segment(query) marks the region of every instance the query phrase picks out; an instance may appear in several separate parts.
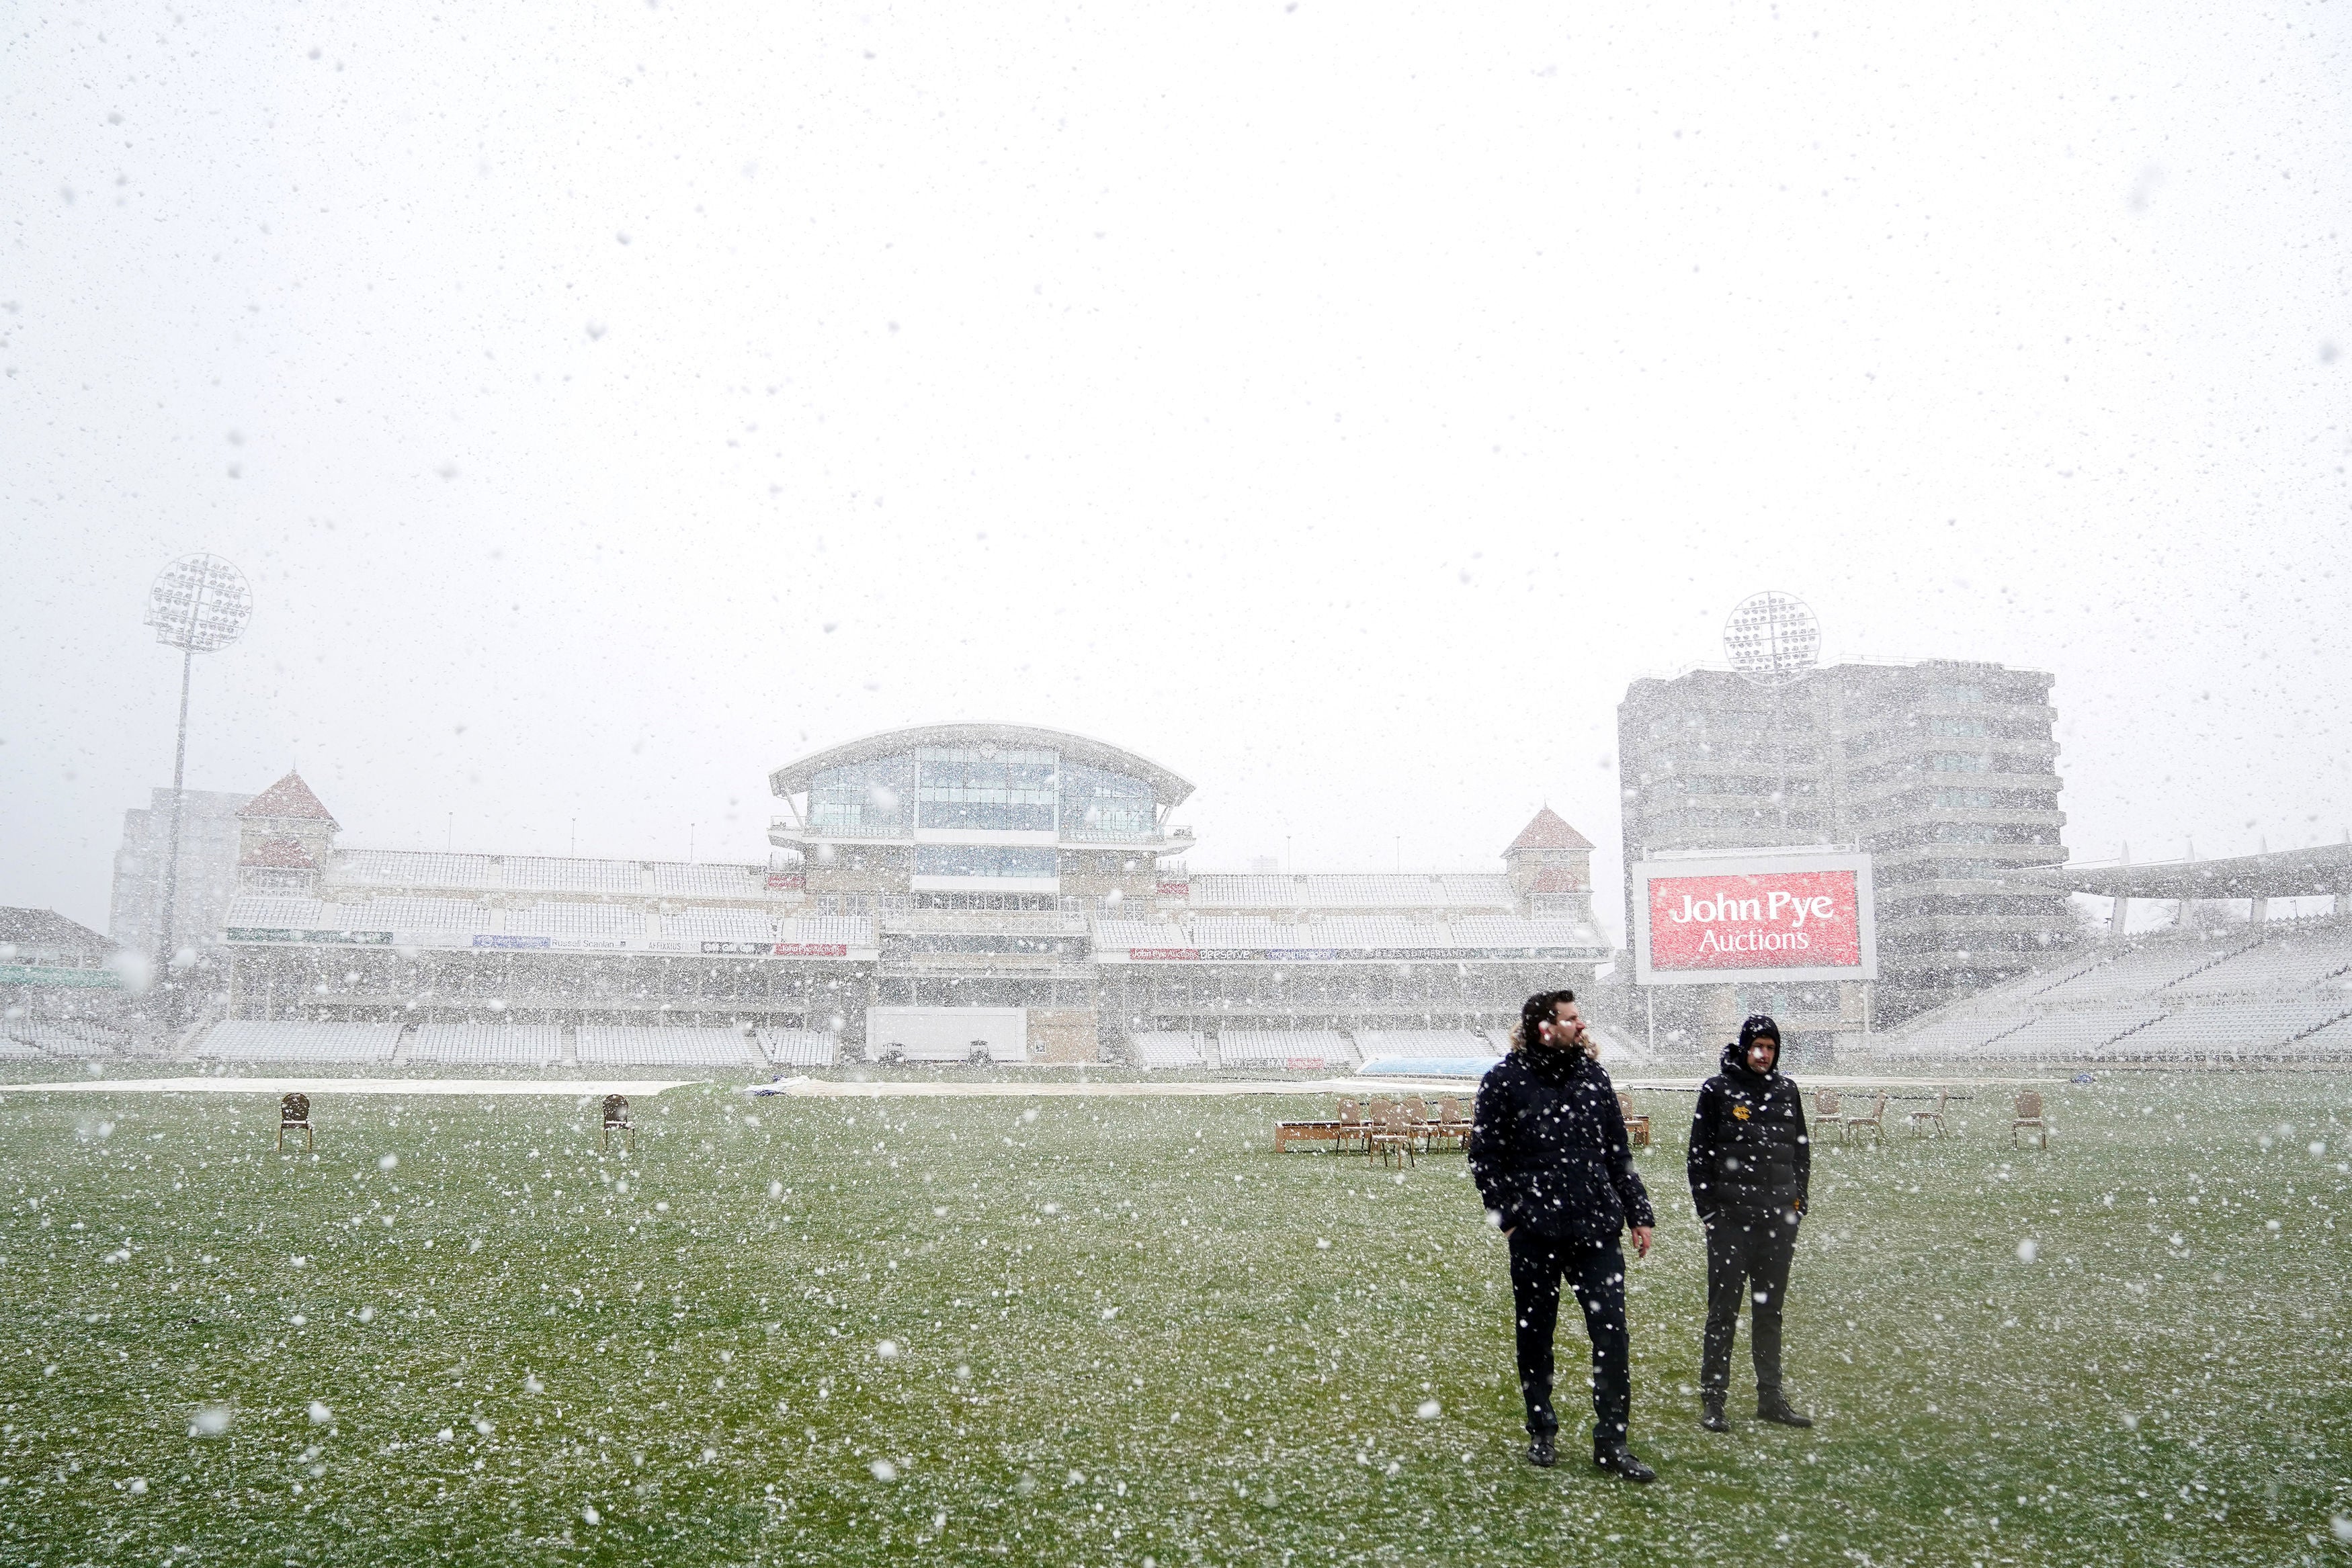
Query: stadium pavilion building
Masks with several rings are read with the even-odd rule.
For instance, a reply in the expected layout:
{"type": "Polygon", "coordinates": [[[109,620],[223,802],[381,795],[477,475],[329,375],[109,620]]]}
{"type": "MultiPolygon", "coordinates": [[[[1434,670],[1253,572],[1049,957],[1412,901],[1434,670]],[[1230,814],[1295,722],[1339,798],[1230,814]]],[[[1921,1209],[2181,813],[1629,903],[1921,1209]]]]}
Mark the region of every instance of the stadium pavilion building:
{"type": "Polygon", "coordinates": [[[219,1022],[199,1037],[200,1056],[501,1064],[817,1065],[849,1057],[1025,1062],[1125,1061],[1146,1066],[1317,1066],[1407,1057],[1492,1055],[1528,990],[1589,983],[1608,949],[1592,918],[1588,841],[1546,809],[1504,853],[1501,872],[1417,874],[1189,874],[1190,831],[1170,820],[1193,786],[1166,768],[1095,739],[1032,727],[962,723],[878,734],[776,768],[769,781],[781,804],[765,863],[722,863],[348,849],[324,804],[291,773],[240,810],[239,891],[221,931],[227,977],[219,1022]]]}

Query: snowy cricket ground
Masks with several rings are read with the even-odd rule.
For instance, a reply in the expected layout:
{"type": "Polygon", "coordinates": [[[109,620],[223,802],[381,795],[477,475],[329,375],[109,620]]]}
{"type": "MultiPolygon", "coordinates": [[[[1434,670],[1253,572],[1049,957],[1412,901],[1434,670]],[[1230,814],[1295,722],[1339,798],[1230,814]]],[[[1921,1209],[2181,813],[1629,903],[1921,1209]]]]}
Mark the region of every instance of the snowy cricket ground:
{"type": "MultiPolygon", "coordinates": [[[[1704,1266],[1680,1169],[1684,1098],[1650,1094],[1660,1145],[1640,1159],[1663,1216],[1658,1254],[1632,1270],[1636,1443],[1663,1484],[1625,1489],[1574,1463],[1540,1474],[1520,1461],[1502,1252],[1452,1152],[1400,1173],[1327,1154],[1270,1152],[1273,1119],[1328,1112],[1329,1098],[745,1098],[737,1085],[688,1085],[638,1102],[635,1152],[599,1154],[593,1110],[579,1099],[319,1095],[317,1156],[273,1154],[274,1106],[265,1096],[5,1092],[0,1116],[0,1558],[11,1563],[2341,1563],[2352,1518],[2352,1272],[2345,1242],[2352,1080],[2336,1074],[2118,1074],[2053,1092],[2054,1149],[2012,1149],[2003,1092],[1956,1106],[1949,1139],[1822,1149],[1790,1305],[1790,1377],[1822,1425],[1800,1434],[1747,1421],[1744,1347],[1735,1361],[1734,1435],[1709,1437],[1693,1421],[1704,1266]]],[[[1563,1374],[1581,1361],[1581,1334],[1563,1325],[1563,1374]]]]}

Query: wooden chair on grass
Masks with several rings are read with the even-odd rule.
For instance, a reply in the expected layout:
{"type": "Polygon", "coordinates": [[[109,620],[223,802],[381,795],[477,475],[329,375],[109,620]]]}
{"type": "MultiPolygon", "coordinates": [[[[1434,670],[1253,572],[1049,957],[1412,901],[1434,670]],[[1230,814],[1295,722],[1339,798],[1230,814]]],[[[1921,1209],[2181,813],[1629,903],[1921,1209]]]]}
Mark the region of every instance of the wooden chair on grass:
{"type": "Polygon", "coordinates": [[[1651,1146],[1651,1121],[1648,1116],[1635,1113],[1630,1095],[1620,1092],[1616,1096],[1631,1147],[1647,1148],[1651,1146]]]}
{"type": "Polygon", "coordinates": [[[633,1153],[635,1130],[629,1103],[625,1096],[614,1092],[605,1096],[603,1102],[599,1145],[601,1151],[606,1147],[608,1139],[616,1131],[626,1134],[627,1146],[633,1153]]]}
{"type": "Polygon", "coordinates": [[[1361,1102],[1342,1099],[1339,1108],[1339,1129],[1334,1141],[1338,1152],[1347,1152],[1352,1145],[1368,1137],[1370,1127],[1361,1102]]]}
{"type": "Polygon", "coordinates": [[[1842,1098],[1839,1092],[1832,1090],[1817,1091],[1813,1126],[1815,1130],[1833,1126],[1839,1128],[1843,1139],[1844,1126],[1842,1112],[1842,1098]]]}
{"type": "Polygon", "coordinates": [[[282,1096],[276,1149],[282,1154],[289,1129],[299,1129],[304,1135],[306,1152],[314,1149],[315,1145],[309,1097],[302,1092],[288,1092],[282,1096]]]}
{"type": "Polygon", "coordinates": [[[2046,1150],[2049,1145],[2049,1127],[2044,1114],[2042,1096],[2039,1091],[2021,1091],[2017,1096],[2012,1128],[2012,1143],[2015,1147],[2020,1142],[2020,1133],[2031,1132],[2038,1137],[2041,1147],[2046,1150]]]}
{"type": "Polygon", "coordinates": [[[1368,1162],[1376,1156],[1387,1164],[1392,1157],[1400,1165],[1414,1164],[1414,1151],[1421,1135],[1418,1126],[1407,1119],[1402,1107],[1392,1101],[1374,1101],[1372,1124],[1367,1138],[1368,1162]]]}
{"type": "Polygon", "coordinates": [[[1928,1125],[1932,1124],[1937,1136],[1942,1137],[1947,1131],[1945,1114],[1950,1095],[1948,1085],[1939,1089],[1937,1100],[1934,1110],[1915,1110],[1906,1113],[1906,1122],[1916,1135],[1924,1135],[1928,1125]]]}
{"type": "Polygon", "coordinates": [[[1458,1099],[1445,1098],[1437,1103],[1435,1127],[1437,1135],[1449,1141],[1456,1147],[1465,1147],[1472,1127],[1471,1120],[1458,1099]]]}
{"type": "Polygon", "coordinates": [[[1420,1147],[1432,1150],[1434,1145],[1434,1119],[1423,1099],[1417,1095],[1405,1097],[1401,1103],[1400,1110],[1403,1120],[1420,1140],[1420,1147]]]}
{"type": "Polygon", "coordinates": [[[1846,1117],[1843,1123],[1848,1138],[1854,1130],[1866,1129],[1875,1134],[1883,1146],[1885,1131],[1884,1119],[1888,1102],[1888,1095],[1882,1093],[1875,1096],[1869,1112],[1846,1117]]]}

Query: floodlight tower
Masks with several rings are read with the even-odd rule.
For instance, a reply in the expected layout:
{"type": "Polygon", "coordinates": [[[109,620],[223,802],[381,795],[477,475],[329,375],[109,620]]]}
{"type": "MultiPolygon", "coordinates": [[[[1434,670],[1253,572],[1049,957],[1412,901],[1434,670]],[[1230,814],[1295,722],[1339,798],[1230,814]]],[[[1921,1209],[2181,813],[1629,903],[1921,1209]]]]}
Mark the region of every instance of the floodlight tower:
{"type": "Polygon", "coordinates": [[[173,786],[173,804],[165,870],[164,894],[157,938],[158,977],[167,975],[173,956],[185,752],[193,659],[197,653],[214,653],[233,643],[244,631],[252,611],[252,595],[245,577],[230,561],[207,554],[194,554],[171,562],[159,573],[151,588],[145,623],[155,630],[158,642],[183,651],[183,674],[173,786]]]}
{"type": "Polygon", "coordinates": [[[1805,677],[1817,665],[1822,635],[1817,619],[1801,599],[1780,591],[1768,591],[1748,596],[1734,608],[1724,632],[1724,645],[1734,669],[1745,678],[1772,693],[1773,746],[1781,766],[1779,806],[1781,827],[1787,828],[1789,783],[1785,747],[1782,743],[1781,691],[1805,677]]]}

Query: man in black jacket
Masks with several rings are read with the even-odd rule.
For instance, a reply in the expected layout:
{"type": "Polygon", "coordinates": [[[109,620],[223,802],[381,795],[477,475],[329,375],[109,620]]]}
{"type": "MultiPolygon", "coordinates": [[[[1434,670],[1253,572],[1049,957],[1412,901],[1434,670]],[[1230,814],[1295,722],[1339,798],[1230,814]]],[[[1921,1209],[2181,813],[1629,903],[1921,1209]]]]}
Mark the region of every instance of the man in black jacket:
{"type": "Polygon", "coordinates": [[[1630,1225],[1639,1255],[1649,1250],[1654,1219],[1643,1185],[1634,1170],[1622,1117],[1609,1077],[1597,1063],[1571,991],[1538,993],[1526,1001],[1511,1055],[1486,1073],[1476,1099],[1467,1160],[1490,1217],[1508,1239],[1517,1320],[1517,1356],[1530,1440],[1527,1457],[1538,1467],[1554,1464],[1558,1418],[1552,1407],[1553,1345],[1562,1278],[1566,1277],[1583,1312],[1591,1346],[1594,1463],[1604,1470],[1640,1483],[1655,1477],[1626,1447],[1630,1403],[1629,1350],[1621,1230],[1630,1225]]]}
{"type": "Polygon", "coordinates": [[[1783,1299],[1810,1181],[1810,1141],[1799,1087],[1776,1070],[1781,1042],[1776,1022],[1758,1014],[1743,1022],[1738,1043],[1725,1047],[1719,1071],[1699,1092],[1688,1147],[1686,1175],[1708,1241],[1708,1305],[1701,1368],[1702,1426],[1711,1431],[1728,1431],[1725,1409],[1740,1297],[1752,1297],[1751,1343],[1760,1419],[1800,1428],[1813,1424],[1789,1403],[1781,1388],[1780,1360],[1783,1299]]]}

